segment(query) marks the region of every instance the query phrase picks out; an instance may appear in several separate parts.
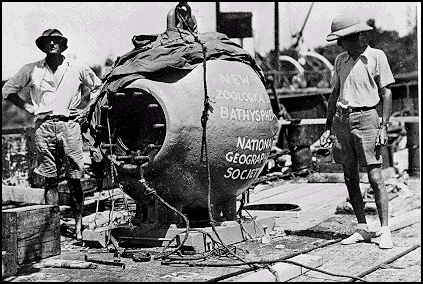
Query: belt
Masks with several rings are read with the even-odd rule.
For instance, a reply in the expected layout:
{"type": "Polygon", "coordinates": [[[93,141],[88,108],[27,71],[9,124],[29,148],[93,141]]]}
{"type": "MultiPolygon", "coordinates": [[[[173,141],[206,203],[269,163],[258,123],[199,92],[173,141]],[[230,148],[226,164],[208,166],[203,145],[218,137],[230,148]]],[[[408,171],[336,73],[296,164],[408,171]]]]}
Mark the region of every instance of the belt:
{"type": "Polygon", "coordinates": [[[351,107],[343,108],[338,106],[337,108],[337,112],[341,114],[348,115],[351,113],[358,112],[360,112],[374,109],[376,108],[375,106],[369,107],[351,107]]]}
{"type": "Polygon", "coordinates": [[[76,116],[72,116],[56,115],[48,115],[43,119],[46,120],[60,121],[64,121],[64,122],[73,120],[77,117],[76,116]]]}

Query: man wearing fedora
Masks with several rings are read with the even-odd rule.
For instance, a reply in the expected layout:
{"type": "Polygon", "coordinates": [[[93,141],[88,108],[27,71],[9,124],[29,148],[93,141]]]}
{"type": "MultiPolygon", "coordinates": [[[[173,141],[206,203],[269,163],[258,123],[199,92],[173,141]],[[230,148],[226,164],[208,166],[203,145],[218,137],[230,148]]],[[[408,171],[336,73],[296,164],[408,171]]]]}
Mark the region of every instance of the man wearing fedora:
{"type": "Polygon", "coordinates": [[[346,51],[335,57],[334,72],[331,82],[333,89],[328,101],[326,128],[320,139],[320,144],[325,147],[333,144],[333,158],[336,163],[342,164],[350,201],[354,210],[358,223],[355,233],[340,242],[346,245],[364,241],[370,241],[375,235],[370,233],[365,216],[363,197],[359,185],[359,165],[366,168],[371,188],[373,189],[381,228],[377,234],[380,238],[379,247],[386,249],[393,248],[391,234],[388,224],[388,196],[382,174],[382,164],[381,147],[388,142],[387,129],[392,107],[392,94],[389,86],[394,80],[385,52],[368,46],[362,33],[373,29],[369,26],[363,24],[357,16],[339,16],[332,21],[331,32],[327,37],[327,41],[337,40],[337,44],[346,51]],[[382,100],[382,117],[381,122],[375,107],[382,100]]]}
{"type": "Polygon", "coordinates": [[[47,55],[44,59],[25,65],[11,78],[5,84],[2,89],[3,98],[34,115],[35,127],[35,139],[37,150],[38,165],[34,172],[44,178],[45,198],[46,204],[59,204],[58,187],[60,166],[64,164],[66,177],[71,195],[71,205],[75,219],[75,230],[77,240],[82,240],[82,219],[84,200],[84,195],[81,183],[84,170],[81,129],[80,124],[84,121],[87,111],[100,91],[101,81],[95,74],[92,69],[87,66],[71,61],[61,54],[67,49],[67,40],[58,29],[47,29],[35,42],[38,48],[47,55]],[[83,110],[77,109],[81,102],[81,92],[85,86],[91,91],[89,104],[83,110]],[[23,100],[18,93],[24,88],[29,88],[32,104],[23,100]]]}

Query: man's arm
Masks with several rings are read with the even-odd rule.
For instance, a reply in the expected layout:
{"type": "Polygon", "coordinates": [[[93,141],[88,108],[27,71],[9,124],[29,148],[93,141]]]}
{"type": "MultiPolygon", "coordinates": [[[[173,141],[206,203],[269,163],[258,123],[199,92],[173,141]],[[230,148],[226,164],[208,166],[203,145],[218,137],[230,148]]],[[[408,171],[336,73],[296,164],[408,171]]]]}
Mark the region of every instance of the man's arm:
{"type": "Polygon", "coordinates": [[[87,67],[83,67],[81,74],[81,80],[83,85],[87,87],[90,91],[90,98],[87,104],[82,111],[80,111],[75,121],[78,121],[81,125],[84,125],[83,132],[87,131],[87,116],[92,105],[95,103],[96,99],[100,92],[102,84],[102,82],[96,75],[90,67],[86,66],[87,67]]]}
{"type": "Polygon", "coordinates": [[[21,68],[18,72],[5,83],[2,88],[2,95],[5,100],[7,100],[18,107],[29,112],[29,113],[34,114],[34,110],[33,105],[23,100],[18,94],[23,88],[29,84],[30,80],[30,75],[33,68],[33,64],[27,64],[21,68]]]}
{"type": "Polygon", "coordinates": [[[326,118],[326,128],[325,132],[321,135],[320,140],[320,145],[324,147],[328,146],[330,145],[332,141],[331,136],[331,130],[332,126],[333,118],[336,112],[336,103],[340,94],[340,90],[339,85],[336,85],[333,89],[331,94],[329,97],[328,104],[327,109],[328,107],[326,118]]]}
{"type": "Polygon", "coordinates": [[[382,100],[382,124],[387,124],[388,124],[392,109],[392,93],[390,87],[391,84],[395,82],[393,75],[388,62],[386,54],[382,50],[379,53],[378,61],[377,59],[378,64],[376,68],[377,75],[375,79],[379,87],[379,94],[382,100]]]}
{"type": "Polygon", "coordinates": [[[382,105],[382,124],[387,124],[391,115],[392,109],[392,92],[390,88],[388,87],[384,87],[380,90],[380,94],[382,98],[383,107],[382,105]]]}
{"type": "Polygon", "coordinates": [[[97,76],[94,72],[90,67],[86,67],[83,71],[83,84],[90,89],[91,92],[89,101],[85,109],[89,109],[90,107],[94,102],[97,96],[99,95],[102,84],[102,83],[101,79],[97,77],[97,76]]]}
{"type": "Polygon", "coordinates": [[[382,119],[380,131],[376,141],[376,145],[384,145],[387,143],[388,139],[387,131],[390,115],[391,117],[392,107],[392,92],[390,88],[386,86],[382,88],[381,88],[379,92],[380,92],[380,96],[382,97],[382,119]]]}
{"type": "Polygon", "coordinates": [[[340,94],[340,90],[339,86],[336,86],[332,91],[331,95],[330,95],[328,100],[328,104],[327,109],[328,107],[326,118],[327,118],[326,123],[326,130],[331,130],[333,118],[336,112],[336,105],[338,98],[340,94]]]}
{"type": "Polygon", "coordinates": [[[34,114],[34,110],[33,105],[26,102],[17,94],[15,93],[11,93],[13,94],[9,94],[6,99],[16,106],[32,114],[34,114]]]}

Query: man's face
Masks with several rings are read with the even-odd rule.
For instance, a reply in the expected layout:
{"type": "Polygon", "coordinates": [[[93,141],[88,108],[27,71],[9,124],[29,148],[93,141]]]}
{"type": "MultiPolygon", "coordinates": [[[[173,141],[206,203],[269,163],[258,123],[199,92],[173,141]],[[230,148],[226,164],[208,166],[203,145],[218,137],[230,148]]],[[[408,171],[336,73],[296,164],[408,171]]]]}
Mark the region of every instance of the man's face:
{"type": "Polygon", "coordinates": [[[342,48],[347,51],[352,51],[358,49],[360,46],[360,34],[358,33],[353,33],[355,34],[348,35],[337,40],[337,44],[342,48]]]}
{"type": "Polygon", "coordinates": [[[61,54],[63,50],[62,49],[64,45],[64,41],[62,38],[58,37],[47,37],[43,45],[45,53],[50,54],[61,54]]]}

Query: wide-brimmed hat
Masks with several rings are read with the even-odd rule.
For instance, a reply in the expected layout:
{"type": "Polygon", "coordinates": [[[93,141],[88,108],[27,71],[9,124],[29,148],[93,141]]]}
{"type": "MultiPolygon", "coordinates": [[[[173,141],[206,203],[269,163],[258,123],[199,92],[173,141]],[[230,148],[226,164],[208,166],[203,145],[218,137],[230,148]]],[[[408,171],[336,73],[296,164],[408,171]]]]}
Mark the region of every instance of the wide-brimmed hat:
{"type": "Polygon", "coordinates": [[[342,37],[359,32],[368,31],[374,29],[367,25],[362,23],[359,17],[355,16],[345,15],[336,17],[332,22],[331,27],[331,33],[328,35],[326,40],[329,41],[337,40],[342,37]]]}
{"type": "Polygon", "coordinates": [[[43,44],[45,40],[51,37],[58,37],[63,39],[63,43],[61,49],[63,51],[64,51],[68,48],[67,44],[67,40],[68,41],[66,37],[64,37],[60,31],[56,29],[48,29],[43,32],[41,36],[37,38],[35,42],[36,42],[37,47],[44,52],[46,51],[42,48],[44,48],[44,44],[43,44]]]}

